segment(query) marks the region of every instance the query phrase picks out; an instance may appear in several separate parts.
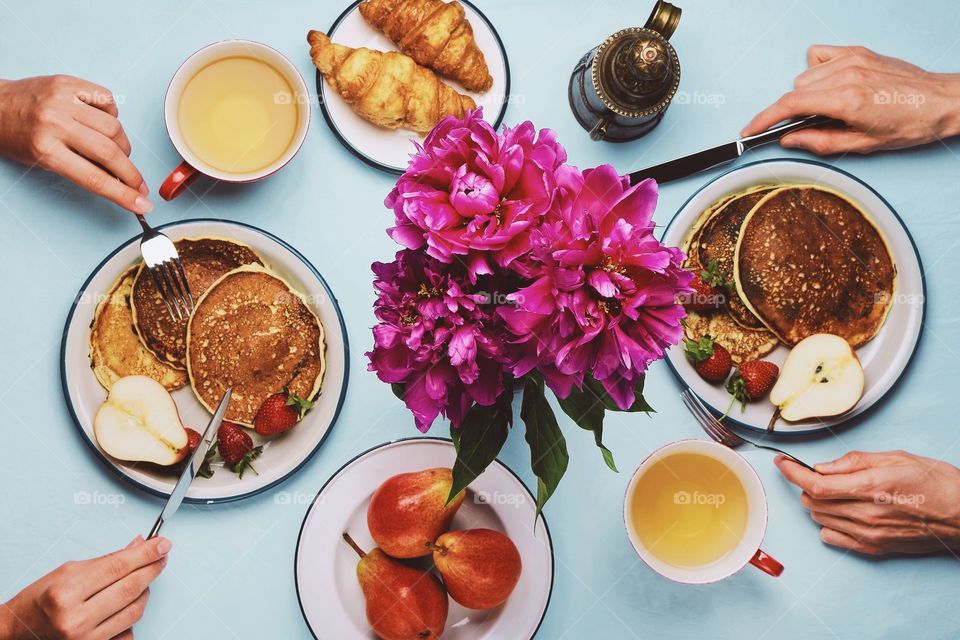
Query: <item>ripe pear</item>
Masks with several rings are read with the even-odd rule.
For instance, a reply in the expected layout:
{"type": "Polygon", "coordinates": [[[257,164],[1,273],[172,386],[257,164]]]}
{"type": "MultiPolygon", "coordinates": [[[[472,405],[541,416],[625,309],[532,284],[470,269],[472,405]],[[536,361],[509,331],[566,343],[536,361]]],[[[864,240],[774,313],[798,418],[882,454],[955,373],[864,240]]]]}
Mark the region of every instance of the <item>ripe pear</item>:
{"type": "Polygon", "coordinates": [[[395,558],[411,558],[429,555],[431,550],[428,545],[449,528],[453,518],[463,501],[465,495],[463,490],[447,505],[447,498],[452,487],[452,471],[448,468],[432,468],[421,471],[396,475],[385,481],[374,494],[368,507],[367,520],[370,534],[383,552],[395,558]]]}
{"type": "Polygon", "coordinates": [[[490,529],[478,528],[460,531],[453,531],[443,534],[432,545],[434,563],[440,572],[450,596],[457,602],[465,607],[473,609],[488,609],[498,606],[507,600],[519,581],[522,569],[521,557],[514,543],[504,534],[490,529]]]}
{"type": "Polygon", "coordinates": [[[342,537],[361,556],[357,566],[357,577],[365,598],[367,619],[376,635],[383,640],[429,640],[441,637],[447,619],[449,602],[443,586],[432,573],[419,570],[392,559],[377,547],[366,553],[345,532],[342,537]]]}
{"type": "Polygon", "coordinates": [[[95,414],[93,425],[94,435],[98,444],[108,455],[119,460],[155,463],[162,466],[174,465],[184,459],[189,452],[187,432],[180,419],[176,404],[167,389],[161,384],[146,376],[127,376],[119,379],[113,384],[106,399],[95,414]]]}
{"type": "Polygon", "coordinates": [[[778,408],[779,416],[790,422],[815,417],[826,417],[842,414],[856,405],[864,390],[864,372],[858,357],[847,341],[840,336],[829,334],[814,334],[797,343],[787,356],[780,375],[770,394],[770,399],[778,408]]]}

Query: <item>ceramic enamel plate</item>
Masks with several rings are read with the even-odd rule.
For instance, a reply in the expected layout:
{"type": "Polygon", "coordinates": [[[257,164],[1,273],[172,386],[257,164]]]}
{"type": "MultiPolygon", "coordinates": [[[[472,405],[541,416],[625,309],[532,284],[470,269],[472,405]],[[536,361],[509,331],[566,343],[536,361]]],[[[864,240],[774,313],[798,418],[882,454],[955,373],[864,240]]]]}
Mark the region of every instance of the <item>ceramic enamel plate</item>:
{"type": "MultiPolygon", "coordinates": [[[[159,228],[174,241],[184,237],[212,236],[235,240],[252,247],[269,267],[305,296],[323,325],[326,345],[326,368],[319,397],[314,407],[292,431],[263,443],[264,451],[254,464],[259,475],[247,471],[242,478],[215,462],[213,478],[196,477],[185,498],[192,502],[216,502],[233,500],[253,495],[277,484],[297,471],[320,446],[336,420],[346,392],[349,358],[346,332],[336,300],[317,270],[292,247],[268,233],[247,225],[219,220],[199,219],[165,225],[159,228]]],[[[113,460],[98,447],[93,434],[93,417],[107,394],[91,371],[88,344],[89,330],[97,304],[126,269],[140,261],[139,236],[121,245],[94,270],[77,296],[66,323],[61,348],[61,378],[65,400],[80,433],[96,456],[111,470],[127,481],[155,495],[169,495],[177,478],[146,465],[113,460]]],[[[184,424],[202,432],[211,416],[198,401],[188,385],[172,393],[184,424]]]]}
{"type": "MultiPolygon", "coordinates": [[[[353,154],[374,167],[398,174],[404,172],[410,156],[415,150],[413,142],[423,140],[417,133],[403,129],[391,130],[375,126],[358,116],[342,98],[328,86],[318,70],[316,78],[321,110],[333,133],[353,154]]],[[[464,7],[466,16],[472,27],[477,44],[484,55],[493,80],[492,88],[483,94],[464,91],[454,80],[442,79],[457,90],[473,97],[478,106],[483,107],[485,119],[497,128],[505,113],[510,87],[510,72],[505,50],[499,36],[487,18],[472,4],[465,0],[460,0],[464,7]]],[[[327,32],[333,42],[355,48],[362,47],[383,51],[397,50],[396,46],[384,35],[367,24],[359,13],[360,0],[352,4],[340,15],[327,32]]]]}
{"type": "MultiPolygon", "coordinates": [[[[394,475],[441,466],[452,467],[456,456],[452,443],[446,439],[412,438],[379,445],[351,460],[327,481],[307,511],[299,536],[295,559],[295,574],[297,593],[303,615],[313,635],[318,639],[375,638],[366,619],[364,598],[356,576],[357,555],[342,539],[342,532],[348,532],[364,550],[375,546],[366,526],[366,513],[371,496],[383,482],[394,475]]],[[[489,528],[504,532],[518,548],[522,562],[521,578],[509,599],[502,606],[486,611],[468,610],[451,600],[446,626],[443,632],[444,640],[512,639],[521,640],[533,637],[545,615],[552,589],[554,566],[550,534],[543,516],[535,517],[535,499],[520,480],[502,463],[496,461],[468,487],[466,497],[453,522],[452,529],[489,528]]]]}
{"type": "MultiPolygon", "coordinates": [[[[705,208],[722,197],[760,184],[818,184],[842,192],[860,204],[886,238],[898,271],[893,305],[884,325],[876,336],[856,351],[865,371],[865,389],[859,403],[844,415],[795,422],[777,421],[775,433],[796,435],[820,431],[836,426],[870,409],[891,389],[909,364],[921,334],[925,310],[925,284],[920,258],[912,239],[902,220],[886,200],[871,187],[852,175],[820,162],[798,160],[776,159],[748,164],[723,174],[700,189],[685,203],[664,231],[663,240],[666,245],[680,246],[691,227],[705,208]]],[[[718,414],[726,409],[730,397],[722,385],[713,385],[700,378],[683,352],[682,345],[668,350],[667,361],[681,382],[690,387],[718,414]]],[[[768,400],[748,403],[745,412],[737,404],[727,419],[741,426],[764,432],[774,409],[768,400]]],[[[789,350],[781,345],[765,358],[781,366],[789,350]]]]}

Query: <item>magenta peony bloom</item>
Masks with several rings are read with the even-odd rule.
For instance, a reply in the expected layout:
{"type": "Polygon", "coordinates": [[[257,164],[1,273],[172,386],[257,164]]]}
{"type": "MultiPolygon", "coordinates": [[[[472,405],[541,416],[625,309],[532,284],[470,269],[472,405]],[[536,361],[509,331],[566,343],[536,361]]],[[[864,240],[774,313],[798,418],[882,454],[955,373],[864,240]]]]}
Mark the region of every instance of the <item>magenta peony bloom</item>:
{"type": "Polygon", "coordinates": [[[464,256],[472,283],[481,275],[491,274],[497,266],[504,267],[529,250],[530,231],[550,207],[556,186],[555,174],[567,158],[553,131],[545,129],[537,133],[529,121],[498,134],[482,117],[482,110],[476,109],[462,119],[445,117],[417,148],[407,168],[384,203],[395,212],[396,226],[387,231],[397,243],[410,249],[426,248],[426,253],[442,262],[451,263],[456,256],[464,256]]]}
{"type": "Polygon", "coordinates": [[[375,314],[380,322],[374,329],[375,346],[367,355],[370,361],[368,368],[376,373],[381,381],[404,385],[404,402],[414,415],[417,428],[424,432],[428,430],[437,416],[443,414],[458,426],[474,402],[490,406],[503,391],[503,328],[484,292],[468,292],[465,268],[458,264],[445,264],[418,251],[402,250],[396,254],[394,263],[373,263],[376,293],[375,314]]]}
{"type": "Polygon", "coordinates": [[[582,173],[568,167],[556,173],[558,188],[553,208],[538,227],[531,231],[531,254],[514,266],[533,282],[508,297],[516,304],[498,310],[521,350],[510,362],[511,373],[519,377],[536,368],[542,372],[548,385],[560,397],[567,397],[574,386],[581,387],[586,372],[599,381],[620,408],[627,409],[634,403],[634,388],[650,363],[663,357],[665,350],[681,339],[684,308],[675,301],[678,293],[687,290],[692,275],[680,267],[684,257],[679,249],[664,246],[654,237],[652,217],[657,198],[657,184],[650,179],[631,187],[628,178],[619,176],[608,164],[582,173]]]}

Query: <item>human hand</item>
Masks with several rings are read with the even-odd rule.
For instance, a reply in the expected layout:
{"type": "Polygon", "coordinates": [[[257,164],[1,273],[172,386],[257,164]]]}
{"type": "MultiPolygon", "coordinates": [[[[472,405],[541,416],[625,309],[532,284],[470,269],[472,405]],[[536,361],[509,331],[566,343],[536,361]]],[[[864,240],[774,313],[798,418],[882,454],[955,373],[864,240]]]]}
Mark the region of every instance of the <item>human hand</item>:
{"type": "Polygon", "coordinates": [[[139,536],[124,549],[95,559],[69,562],[31,584],[0,608],[0,637],[9,640],[29,639],[84,640],[128,640],[133,638],[132,627],[142,616],[149,596],[149,585],[165,567],[171,544],[167,539],[160,537],[145,541],[139,536]]]}
{"type": "Polygon", "coordinates": [[[103,197],[134,213],[148,213],[153,206],[146,197],[148,190],[143,177],[128,157],[131,151],[130,143],[118,119],[118,111],[113,95],[107,89],[81,79],[62,75],[55,75],[10,81],[0,80],[0,154],[29,165],[36,165],[65,177],[85,189],[103,197]]]}
{"type": "Polygon", "coordinates": [[[772,105],[758,114],[742,131],[743,136],[757,134],[783,120],[808,115],[825,115],[843,121],[846,126],[839,128],[811,128],[785,135],[780,141],[782,146],[801,148],[823,155],[848,152],[867,153],[883,149],[895,149],[918,145],[960,134],[960,74],[941,74],[929,72],[899,59],[880,55],[863,47],[848,47],[813,45],[807,51],[808,69],[796,77],[793,90],[785,94],[772,105]]]}
{"type": "Polygon", "coordinates": [[[780,455],[775,461],[785,478],[802,489],[801,502],[816,522],[822,526],[821,539],[828,544],[868,554],[941,552],[947,550],[960,550],[960,469],[944,462],[900,451],[873,453],[853,451],[834,461],[815,465],[816,474],[780,455]]]}

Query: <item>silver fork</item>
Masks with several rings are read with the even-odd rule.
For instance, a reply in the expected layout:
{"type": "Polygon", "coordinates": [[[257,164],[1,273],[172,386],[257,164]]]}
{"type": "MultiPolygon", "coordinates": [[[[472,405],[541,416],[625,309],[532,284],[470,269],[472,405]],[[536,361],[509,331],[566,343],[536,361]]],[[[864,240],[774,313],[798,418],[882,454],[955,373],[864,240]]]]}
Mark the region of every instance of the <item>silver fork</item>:
{"type": "Polygon", "coordinates": [[[693,391],[688,388],[681,393],[682,400],[707,434],[715,441],[732,449],[744,444],[749,444],[755,447],[775,452],[785,456],[800,465],[812,471],[817,472],[811,466],[800,460],[793,455],[772,446],[762,445],[744,438],[735,433],[715,418],[693,391]]]}
{"type": "Polygon", "coordinates": [[[172,320],[187,318],[194,310],[194,301],[175,246],[167,236],[153,229],[140,214],[135,214],[143,230],[140,246],[141,253],[146,267],[150,274],[172,320]]]}

